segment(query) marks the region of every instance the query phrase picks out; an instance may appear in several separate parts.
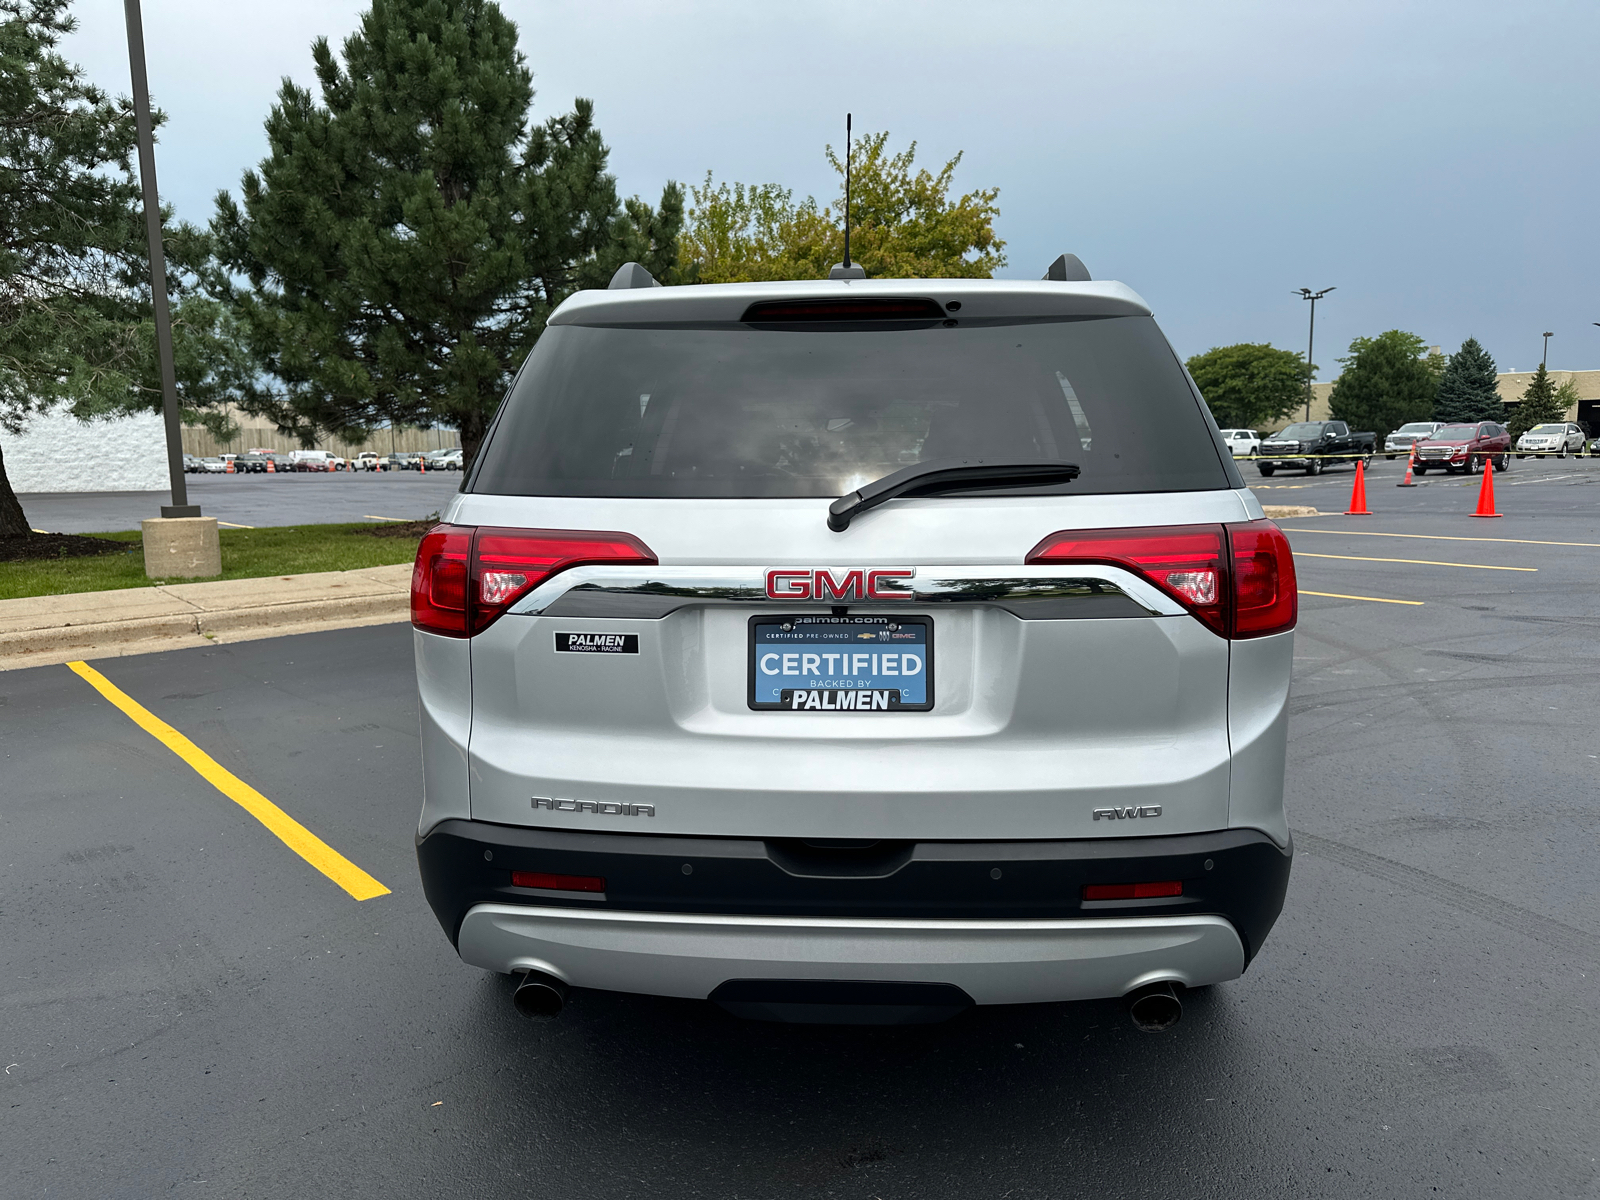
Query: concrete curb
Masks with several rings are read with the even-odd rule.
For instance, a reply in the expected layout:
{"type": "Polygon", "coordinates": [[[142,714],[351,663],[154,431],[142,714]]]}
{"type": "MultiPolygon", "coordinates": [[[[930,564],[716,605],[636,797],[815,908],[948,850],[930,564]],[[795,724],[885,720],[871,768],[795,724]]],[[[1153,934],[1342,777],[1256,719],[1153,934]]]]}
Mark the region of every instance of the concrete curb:
{"type": "Polygon", "coordinates": [[[113,657],[307,632],[403,621],[409,618],[409,564],[381,568],[120,590],[0,601],[0,671],[59,663],[85,657],[113,657]]]}

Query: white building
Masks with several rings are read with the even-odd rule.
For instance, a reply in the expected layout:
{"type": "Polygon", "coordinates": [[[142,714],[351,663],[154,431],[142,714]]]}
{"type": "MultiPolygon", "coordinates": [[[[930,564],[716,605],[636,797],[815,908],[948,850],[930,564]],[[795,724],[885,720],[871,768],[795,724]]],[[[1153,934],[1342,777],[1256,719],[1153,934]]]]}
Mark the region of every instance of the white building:
{"type": "Polygon", "coordinates": [[[169,486],[163,420],[159,413],[144,413],[84,423],[60,407],[29,417],[22,433],[16,436],[0,430],[0,451],[11,487],[17,494],[75,492],[158,491],[169,486]]]}

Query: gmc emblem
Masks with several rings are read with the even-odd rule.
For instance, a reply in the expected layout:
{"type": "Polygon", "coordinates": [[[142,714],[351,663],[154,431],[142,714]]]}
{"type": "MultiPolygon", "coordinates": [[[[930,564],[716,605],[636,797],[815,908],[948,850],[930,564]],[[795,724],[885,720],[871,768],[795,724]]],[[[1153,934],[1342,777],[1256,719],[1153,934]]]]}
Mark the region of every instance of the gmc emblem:
{"type": "Polygon", "coordinates": [[[818,568],[796,569],[776,568],[766,572],[766,594],[770,599],[827,601],[838,600],[909,600],[915,597],[910,587],[896,586],[896,581],[913,579],[915,568],[879,569],[836,569],[818,568]]]}

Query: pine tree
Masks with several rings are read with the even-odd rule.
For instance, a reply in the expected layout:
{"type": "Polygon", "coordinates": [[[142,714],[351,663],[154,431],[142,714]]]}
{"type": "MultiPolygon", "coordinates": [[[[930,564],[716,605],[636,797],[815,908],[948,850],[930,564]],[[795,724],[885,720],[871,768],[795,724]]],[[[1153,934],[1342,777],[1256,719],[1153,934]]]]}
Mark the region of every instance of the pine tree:
{"type": "Polygon", "coordinates": [[[1346,422],[1352,430],[1375,432],[1380,446],[1387,434],[1407,422],[1430,419],[1440,381],[1433,360],[1420,356],[1424,345],[1420,336],[1393,329],[1372,338],[1357,338],[1351,343],[1350,355],[1338,361],[1347,365],[1334,384],[1329,402],[1332,418],[1346,422]]]}
{"type": "Polygon", "coordinates": [[[1468,338],[1450,359],[1440,379],[1433,415],[1434,421],[1467,423],[1485,420],[1502,421],[1505,415],[1504,406],[1497,392],[1497,368],[1493,359],[1474,338],[1468,338]]]}
{"type": "Polygon", "coordinates": [[[622,262],[636,259],[660,278],[674,267],[682,212],[682,190],[669,182],[657,209],[636,199],[621,205],[589,100],[530,130],[531,75],[517,46],[517,29],[492,0],[375,0],[337,59],[324,38],[312,45],[321,101],[287,79],[265,124],[271,154],[243,178],[242,205],[220,193],[213,225],[222,267],[249,282],[237,288],[219,271],[212,283],[233,305],[269,378],[248,393],[243,406],[306,438],[324,431],[353,437],[384,421],[457,427],[469,466],[510,379],[538,337],[551,310],[579,287],[603,287],[622,262]]]}
{"type": "Polygon", "coordinates": [[[1566,405],[1558,396],[1556,388],[1549,376],[1545,366],[1541,364],[1522,396],[1508,422],[1508,430],[1514,439],[1540,423],[1565,421],[1566,405]]]}

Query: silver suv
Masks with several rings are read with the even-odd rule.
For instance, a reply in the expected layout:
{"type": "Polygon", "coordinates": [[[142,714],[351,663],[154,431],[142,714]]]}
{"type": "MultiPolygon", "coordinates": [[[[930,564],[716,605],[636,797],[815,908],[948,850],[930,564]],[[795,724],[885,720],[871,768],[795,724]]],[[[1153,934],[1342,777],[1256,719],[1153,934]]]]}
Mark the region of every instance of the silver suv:
{"type": "Polygon", "coordinates": [[[900,1022],[937,1019],[970,1006],[1126,996],[1141,1028],[1165,1028],[1179,1017],[1181,990],[1237,978],[1279,915],[1292,857],[1282,795],[1297,590],[1288,543],[1244,484],[1198,393],[1140,298],[1118,282],[861,279],[662,288],[632,263],[603,291],[578,292],[558,308],[511,388],[459,493],[418,549],[412,591],[426,793],[416,845],[427,898],[466,963],[518,977],[518,1008],[553,1016],[570,986],[713,1000],[741,1016],[794,1021],[900,1022]]]}

